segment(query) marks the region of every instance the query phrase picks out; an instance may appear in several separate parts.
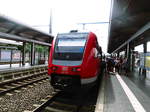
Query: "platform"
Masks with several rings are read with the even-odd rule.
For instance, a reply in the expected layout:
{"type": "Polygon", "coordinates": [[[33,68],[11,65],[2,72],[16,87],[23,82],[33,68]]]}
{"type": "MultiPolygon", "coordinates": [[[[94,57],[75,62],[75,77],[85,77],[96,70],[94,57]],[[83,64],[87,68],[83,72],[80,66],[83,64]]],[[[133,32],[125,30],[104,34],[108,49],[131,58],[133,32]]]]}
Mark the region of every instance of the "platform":
{"type": "Polygon", "coordinates": [[[0,74],[1,72],[10,71],[14,71],[28,69],[32,68],[41,67],[48,66],[48,64],[44,64],[31,66],[30,64],[26,64],[26,66],[19,66],[19,64],[13,64],[11,68],[9,65],[0,65],[0,74]]]}
{"type": "Polygon", "coordinates": [[[145,78],[145,76],[144,75],[140,75],[139,76],[138,71],[135,70],[134,72],[130,73],[127,75],[124,73],[110,73],[112,74],[105,73],[105,76],[103,80],[104,82],[103,89],[101,88],[100,92],[99,90],[99,95],[97,101],[96,109],[95,112],[150,112],[150,80],[145,78]],[[105,94],[103,95],[100,94],[105,94]]]}

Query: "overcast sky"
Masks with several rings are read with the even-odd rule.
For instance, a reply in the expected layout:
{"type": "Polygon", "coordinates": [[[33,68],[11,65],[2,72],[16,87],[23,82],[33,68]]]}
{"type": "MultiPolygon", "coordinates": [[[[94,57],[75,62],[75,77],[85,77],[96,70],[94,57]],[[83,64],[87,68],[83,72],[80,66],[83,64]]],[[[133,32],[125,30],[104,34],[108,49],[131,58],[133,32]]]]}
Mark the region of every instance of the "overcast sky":
{"type": "MultiPolygon", "coordinates": [[[[39,26],[37,27],[33,27],[39,29],[45,32],[49,32],[49,27],[48,27],[50,20],[50,13],[52,10],[52,34],[56,36],[57,33],[68,32],[73,29],[75,29],[82,30],[83,26],[78,24],[78,23],[97,22],[108,22],[109,20],[110,8],[111,0],[0,0],[0,14],[4,14],[6,16],[10,17],[15,20],[27,25],[32,26],[39,26]]],[[[97,24],[95,25],[86,25],[85,28],[86,30],[94,32],[97,35],[99,43],[102,47],[104,52],[106,52],[108,33],[108,28],[109,24],[97,24]]]]}

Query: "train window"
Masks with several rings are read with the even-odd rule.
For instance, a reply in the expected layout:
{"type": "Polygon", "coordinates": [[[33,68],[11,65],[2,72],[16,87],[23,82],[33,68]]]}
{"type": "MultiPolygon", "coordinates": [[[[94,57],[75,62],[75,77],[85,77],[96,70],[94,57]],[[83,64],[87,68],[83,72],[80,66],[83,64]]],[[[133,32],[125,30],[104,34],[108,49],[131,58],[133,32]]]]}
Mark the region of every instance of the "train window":
{"type": "Polygon", "coordinates": [[[101,47],[97,45],[96,50],[97,48],[98,54],[98,58],[101,59],[102,57],[102,51],[101,47]]]}
{"type": "Polygon", "coordinates": [[[86,41],[86,38],[82,37],[84,38],[80,37],[82,38],[58,38],[56,44],[55,43],[55,48],[54,59],[61,60],[82,60],[84,49],[86,41]]]}
{"type": "Polygon", "coordinates": [[[95,47],[94,50],[95,54],[94,57],[97,58],[98,58],[98,51],[95,47]]]}
{"type": "Polygon", "coordinates": [[[83,46],[85,45],[85,43],[86,39],[84,38],[62,38],[58,39],[58,46],[80,46],[78,45],[83,46]]]}
{"type": "Polygon", "coordinates": [[[56,52],[76,52],[74,53],[78,52],[81,53],[79,52],[83,52],[86,40],[85,38],[60,38],[58,41],[56,49],[56,52]]]}

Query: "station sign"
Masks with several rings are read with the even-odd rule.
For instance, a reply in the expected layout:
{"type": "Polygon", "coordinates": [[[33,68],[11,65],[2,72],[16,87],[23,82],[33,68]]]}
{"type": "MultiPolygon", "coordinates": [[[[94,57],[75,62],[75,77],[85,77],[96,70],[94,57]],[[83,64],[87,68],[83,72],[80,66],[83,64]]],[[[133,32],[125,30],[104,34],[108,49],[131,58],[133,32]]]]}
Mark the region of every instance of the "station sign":
{"type": "Polygon", "coordinates": [[[13,50],[12,56],[12,60],[15,61],[20,61],[21,56],[21,52],[18,50],[13,50]]]}
{"type": "Polygon", "coordinates": [[[1,62],[10,62],[11,60],[11,55],[12,55],[12,61],[20,61],[21,59],[21,52],[18,50],[12,50],[14,51],[8,50],[1,50],[0,59],[1,62]],[[12,54],[11,54],[11,53],[12,53],[12,54]]]}
{"type": "Polygon", "coordinates": [[[1,50],[1,61],[4,62],[9,62],[11,59],[11,50],[1,50]]]}

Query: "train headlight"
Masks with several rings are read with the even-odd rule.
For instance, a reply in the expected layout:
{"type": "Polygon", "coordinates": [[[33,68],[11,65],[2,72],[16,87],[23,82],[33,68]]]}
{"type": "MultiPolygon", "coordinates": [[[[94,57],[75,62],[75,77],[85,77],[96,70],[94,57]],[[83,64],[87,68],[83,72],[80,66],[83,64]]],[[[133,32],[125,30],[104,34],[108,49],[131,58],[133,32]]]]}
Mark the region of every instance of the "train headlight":
{"type": "Polygon", "coordinates": [[[81,70],[81,68],[80,67],[76,67],[71,70],[75,72],[80,72],[81,70]]]}
{"type": "Polygon", "coordinates": [[[51,67],[52,71],[56,71],[58,68],[59,67],[53,66],[51,67]]]}

